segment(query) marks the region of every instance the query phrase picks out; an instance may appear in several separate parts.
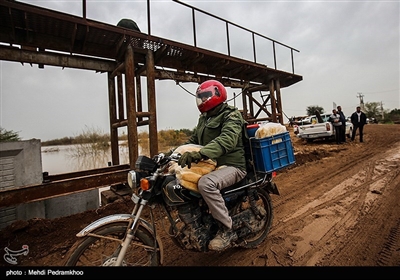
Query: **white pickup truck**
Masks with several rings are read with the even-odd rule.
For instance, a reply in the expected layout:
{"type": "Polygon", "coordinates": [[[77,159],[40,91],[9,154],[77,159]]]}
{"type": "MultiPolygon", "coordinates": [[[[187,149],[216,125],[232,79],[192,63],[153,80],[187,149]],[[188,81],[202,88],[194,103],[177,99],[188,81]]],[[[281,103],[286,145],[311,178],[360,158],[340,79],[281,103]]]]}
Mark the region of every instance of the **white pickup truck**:
{"type": "MultiPolygon", "coordinates": [[[[316,115],[312,115],[307,118],[303,119],[301,124],[294,125],[294,132],[296,136],[300,138],[305,139],[309,142],[311,142],[316,139],[335,139],[335,130],[331,122],[329,122],[329,116],[332,114],[320,114],[322,122],[318,122],[318,119],[316,115]]],[[[351,122],[346,122],[346,130],[345,134],[349,139],[351,137],[353,126],[351,122]]]]}

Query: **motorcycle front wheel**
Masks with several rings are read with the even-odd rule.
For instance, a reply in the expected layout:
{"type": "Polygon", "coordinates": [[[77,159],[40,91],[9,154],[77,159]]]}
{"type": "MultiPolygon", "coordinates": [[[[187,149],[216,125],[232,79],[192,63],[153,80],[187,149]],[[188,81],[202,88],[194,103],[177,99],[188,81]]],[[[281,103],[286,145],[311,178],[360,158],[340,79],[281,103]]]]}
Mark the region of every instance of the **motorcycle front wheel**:
{"type": "MultiPolygon", "coordinates": [[[[65,266],[114,266],[121,248],[121,244],[127,232],[128,223],[116,223],[114,224],[109,224],[99,228],[91,233],[95,235],[80,238],[71,248],[67,257],[65,264],[65,266]]],[[[160,257],[160,252],[155,242],[156,242],[155,238],[151,236],[151,234],[139,227],[129,246],[122,264],[124,266],[155,266],[159,265],[160,257]]]]}

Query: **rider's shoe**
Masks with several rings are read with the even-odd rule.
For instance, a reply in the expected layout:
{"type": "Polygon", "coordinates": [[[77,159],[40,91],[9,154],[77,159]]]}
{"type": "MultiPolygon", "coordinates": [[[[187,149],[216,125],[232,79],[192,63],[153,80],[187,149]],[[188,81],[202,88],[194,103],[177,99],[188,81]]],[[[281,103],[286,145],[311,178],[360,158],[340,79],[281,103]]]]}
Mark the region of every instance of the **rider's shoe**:
{"type": "Polygon", "coordinates": [[[210,250],[217,251],[221,251],[225,249],[230,246],[231,242],[235,241],[239,238],[238,237],[236,233],[233,229],[229,229],[225,227],[222,227],[217,233],[214,239],[211,240],[208,247],[210,250]]]}

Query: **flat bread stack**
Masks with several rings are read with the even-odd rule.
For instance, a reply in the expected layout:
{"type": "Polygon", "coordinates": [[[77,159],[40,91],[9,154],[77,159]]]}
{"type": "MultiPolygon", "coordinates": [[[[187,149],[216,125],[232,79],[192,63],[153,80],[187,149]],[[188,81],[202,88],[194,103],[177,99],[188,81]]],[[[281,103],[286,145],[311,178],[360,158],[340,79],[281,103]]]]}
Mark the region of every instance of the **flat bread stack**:
{"type": "MultiPolygon", "coordinates": [[[[190,190],[198,193],[198,189],[197,184],[201,176],[207,174],[216,169],[216,162],[210,159],[206,160],[203,160],[197,163],[192,162],[190,170],[186,165],[183,169],[177,162],[171,162],[168,171],[171,174],[175,174],[180,184],[184,187],[190,190]]],[[[186,144],[182,145],[175,149],[173,153],[178,153],[182,154],[187,151],[189,152],[194,151],[198,151],[203,147],[200,145],[186,144]]]]}
{"type": "MultiPolygon", "coordinates": [[[[287,132],[287,131],[286,127],[280,124],[276,123],[267,123],[260,125],[260,127],[256,130],[255,134],[255,138],[258,139],[260,139],[276,135],[282,133],[287,132]]],[[[280,142],[282,142],[282,139],[280,138],[272,140],[272,144],[280,142]]]]}

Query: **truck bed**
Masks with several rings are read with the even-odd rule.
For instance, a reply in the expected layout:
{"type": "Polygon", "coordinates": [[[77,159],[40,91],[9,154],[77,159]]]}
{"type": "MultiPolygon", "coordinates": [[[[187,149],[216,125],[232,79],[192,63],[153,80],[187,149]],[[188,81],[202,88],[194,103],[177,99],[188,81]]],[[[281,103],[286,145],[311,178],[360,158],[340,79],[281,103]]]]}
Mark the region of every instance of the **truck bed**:
{"type": "MultiPolygon", "coordinates": [[[[305,120],[306,124],[301,124],[294,127],[294,133],[300,138],[305,139],[308,141],[312,141],[315,139],[335,139],[335,130],[331,122],[328,121],[330,114],[321,114],[321,118],[323,122],[318,122],[317,116],[313,115],[305,120]]],[[[351,136],[353,126],[350,122],[346,122],[346,133],[347,137],[351,136]]]]}

